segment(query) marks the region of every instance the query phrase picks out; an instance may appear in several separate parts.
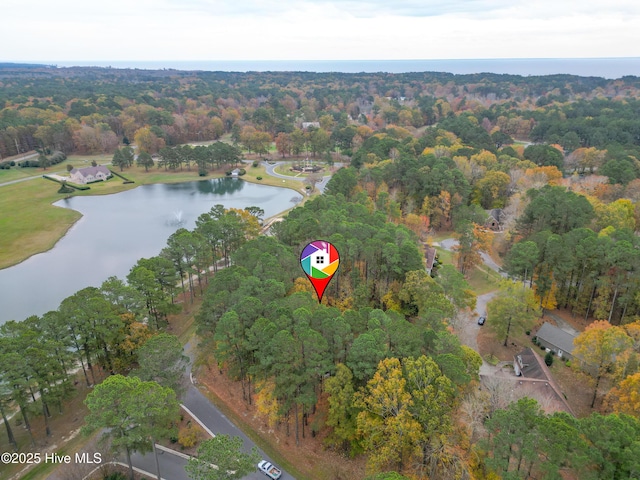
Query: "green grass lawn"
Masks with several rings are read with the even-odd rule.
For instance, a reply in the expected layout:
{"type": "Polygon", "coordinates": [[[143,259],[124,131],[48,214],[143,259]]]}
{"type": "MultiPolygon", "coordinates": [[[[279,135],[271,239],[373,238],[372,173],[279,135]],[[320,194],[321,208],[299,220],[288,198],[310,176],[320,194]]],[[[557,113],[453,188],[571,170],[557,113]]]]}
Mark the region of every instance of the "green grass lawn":
{"type": "Polygon", "coordinates": [[[279,174],[288,176],[293,177],[305,178],[306,176],[307,175],[300,173],[302,172],[295,172],[290,170],[290,166],[289,164],[285,164],[283,165],[278,165],[278,166],[274,168],[274,172],[279,174]]]}
{"type": "MultiPolygon", "coordinates": [[[[110,155],[87,156],[72,155],[64,162],[46,170],[40,169],[22,169],[13,174],[13,170],[0,170],[0,175],[9,172],[13,175],[27,171],[23,176],[34,176],[33,180],[0,187],[0,268],[5,268],[16,264],[35,254],[51,249],[55,244],[81,216],[78,212],[53,206],[54,202],[70,195],[91,195],[112,194],[131,189],[143,184],[174,183],[224,177],[226,168],[210,173],[204,177],[199,177],[197,168],[170,171],[153,167],[148,172],[143,168],[135,166],[121,171],[113,169],[135,183],[125,185],[121,178],[115,177],[105,182],[90,183],[90,190],[76,191],[72,194],[57,194],[60,184],[41,178],[43,174],[61,173],[66,174],[66,164],[70,164],[81,168],[88,165],[94,160],[99,164],[106,164],[112,159],[110,155]]],[[[304,186],[300,181],[275,178],[266,174],[263,166],[254,167],[249,164],[245,166],[247,173],[241,179],[254,183],[293,189],[306,201],[304,186]]],[[[7,176],[0,176],[0,182],[9,181],[7,176]]]]}
{"type": "MultiPolygon", "coordinates": [[[[55,174],[68,175],[67,165],[71,165],[77,168],[89,167],[94,160],[98,165],[110,163],[113,155],[70,155],[66,160],[58,164],[51,166],[46,169],[38,168],[23,168],[16,166],[8,170],[0,170],[0,184],[18,179],[32,177],[40,177],[45,174],[55,174]]],[[[36,158],[30,159],[35,160],[36,158]]]]}
{"type": "Polygon", "coordinates": [[[17,263],[37,253],[50,249],[81,216],[79,212],[55,206],[51,204],[65,196],[57,193],[59,185],[45,179],[36,179],[31,181],[0,187],[0,241],[0,268],[4,268],[17,263]]]}
{"type": "MultiPolygon", "coordinates": [[[[274,172],[279,174],[298,178],[299,180],[303,180],[311,174],[311,173],[291,171],[290,169],[292,165],[298,162],[289,162],[278,166],[274,168],[274,172]]],[[[316,174],[322,176],[328,173],[328,168],[325,164],[324,169],[316,174]]]]}
{"type": "Polygon", "coordinates": [[[471,273],[468,279],[468,281],[474,291],[479,295],[485,294],[498,289],[499,283],[503,278],[496,272],[483,264],[476,267],[471,273]]]}
{"type": "Polygon", "coordinates": [[[289,188],[301,194],[304,189],[304,184],[297,180],[289,180],[273,177],[267,174],[265,168],[261,165],[254,167],[250,165],[245,166],[246,173],[241,179],[255,183],[280,187],[289,188]],[[257,177],[261,177],[262,179],[258,181],[257,177]]]}
{"type": "Polygon", "coordinates": [[[0,184],[24,178],[34,177],[41,176],[42,169],[26,168],[13,167],[8,170],[2,169],[0,171],[0,184]]]}
{"type": "MultiPolygon", "coordinates": [[[[502,278],[499,274],[483,264],[482,264],[473,269],[473,270],[468,276],[467,280],[472,289],[478,296],[498,289],[498,284],[502,278]]],[[[453,265],[453,252],[444,249],[440,247],[436,247],[440,263],[453,265]]],[[[450,237],[444,237],[440,239],[449,238],[450,237]]]]}

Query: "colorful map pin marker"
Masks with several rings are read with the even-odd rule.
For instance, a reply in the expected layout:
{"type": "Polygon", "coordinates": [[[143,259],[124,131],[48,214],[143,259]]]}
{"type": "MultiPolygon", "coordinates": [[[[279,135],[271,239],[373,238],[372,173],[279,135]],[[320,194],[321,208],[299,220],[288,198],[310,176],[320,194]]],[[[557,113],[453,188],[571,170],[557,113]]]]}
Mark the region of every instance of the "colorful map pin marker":
{"type": "Polygon", "coordinates": [[[314,241],[305,246],[302,252],[300,259],[301,265],[307,277],[317,293],[319,302],[321,302],[324,292],[339,266],[339,254],[336,248],[328,242],[324,241],[314,241]]]}

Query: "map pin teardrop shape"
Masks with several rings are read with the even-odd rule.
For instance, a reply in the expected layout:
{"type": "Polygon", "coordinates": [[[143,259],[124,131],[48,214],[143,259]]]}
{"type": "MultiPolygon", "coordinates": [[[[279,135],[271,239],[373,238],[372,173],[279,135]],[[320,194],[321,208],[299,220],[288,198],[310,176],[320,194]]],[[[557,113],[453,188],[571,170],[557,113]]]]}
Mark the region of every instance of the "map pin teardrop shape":
{"type": "Polygon", "coordinates": [[[317,294],[319,303],[321,302],[324,292],[337,270],[339,265],[339,254],[335,246],[328,242],[319,240],[307,244],[301,253],[300,260],[301,265],[306,275],[317,294]]]}

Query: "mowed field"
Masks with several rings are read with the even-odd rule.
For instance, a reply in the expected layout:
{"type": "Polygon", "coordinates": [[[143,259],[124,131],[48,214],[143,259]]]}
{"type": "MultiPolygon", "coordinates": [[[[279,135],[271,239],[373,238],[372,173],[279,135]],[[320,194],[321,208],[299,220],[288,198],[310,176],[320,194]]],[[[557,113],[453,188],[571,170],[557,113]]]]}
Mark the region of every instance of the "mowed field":
{"type": "MultiPolygon", "coordinates": [[[[67,176],[66,164],[70,164],[82,168],[90,165],[92,161],[110,167],[111,155],[86,156],[72,155],[64,162],[46,170],[38,168],[0,170],[0,184],[32,176],[32,179],[8,185],[0,185],[0,269],[17,264],[33,255],[51,249],[56,243],[82,215],[65,208],[56,207],[51,204],[70,195],[100,195],[116,193],[146,184],[186,182],[223,177],[230,166],[211,172],[206,177],[200,177],[196,168],[169,171],[155,166],[146,171],[141,167],[133,166],[121,172],[117,169],[111,169],[135,183],[125,184],[121,178],[115,176],[106,182],[90,183],[90,190],[64,194],[57,193],[60,185],[52,181],[42,178],[43,174],[58,174],[67,176]]],[[[303,194],[303,199],[307,200],[303,183],[296,180],[284,180],[269,176],[262,165],[253,168],[250,163],[244,165],[247,173],[242,180],[260,184],[289,188],[303,194]]]]}
{"type": "Polygon", "coordinates": [[[59,185],[44,179],[37,179],[0,187],[0,268],[4,268],[17,263],[37,253],[50,249],[81,216],[80,213],[67,209],[53,206],[52,203],[62,198],[57,192],[59,185]]]}

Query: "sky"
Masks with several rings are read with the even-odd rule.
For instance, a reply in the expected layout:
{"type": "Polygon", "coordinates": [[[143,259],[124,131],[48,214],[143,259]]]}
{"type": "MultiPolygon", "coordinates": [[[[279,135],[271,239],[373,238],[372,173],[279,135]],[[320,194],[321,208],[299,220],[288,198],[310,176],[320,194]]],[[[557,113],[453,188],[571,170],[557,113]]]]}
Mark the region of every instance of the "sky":
{"type": "Polygon", "coordinates": [[[640,2],[634,0],[258,0],[2,0],[0,39],[0,61],[58,61],[253,60],[355,60],[533,58],[640,57],[640,2]]]}

